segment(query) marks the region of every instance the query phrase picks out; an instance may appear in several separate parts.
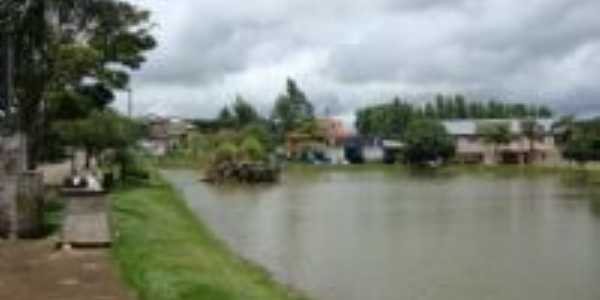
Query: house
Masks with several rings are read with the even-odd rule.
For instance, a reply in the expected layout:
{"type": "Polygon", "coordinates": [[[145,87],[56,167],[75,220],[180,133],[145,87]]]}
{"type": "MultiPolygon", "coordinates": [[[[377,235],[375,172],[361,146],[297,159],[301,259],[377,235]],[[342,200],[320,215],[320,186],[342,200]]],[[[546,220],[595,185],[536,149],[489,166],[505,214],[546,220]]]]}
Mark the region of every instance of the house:
{"type": "Polygon", "coordinates": [[[552,132],[552,125],[554,121],[550,119],[541,119],[536,121],[540,129],[540,134],[531,141],[523,132],[522,124],[524,120],[514,119],[503,120],[493,119],[483,119],[479,120],[454,120],[442,122],[449,134],[455,138],[456,144],[456,154],[455,158],[458,162],[467,163],[483,163],[487,164],[504,163],[508,163],[519,164],[531,162],[538,163],[555,163],[561,160],[560,152],[555,143],[554,136],[552,132]],[[486,142],[485,137],[478,132],[480,127],[487,124],[506,124],[510,130],[512,137],[510,143],[496,145],[486,142]]]}
{"type": "Polygon", "coordinates": [[[339,146],[343,143],[344,139],[350,136],[350,132],[345,129],[343,122],[341,119],[330,117],[317,119],[318,126],[322,136],[324,136],[329,147],[330,146],[339,146]]]}
{"type": "Polygon", "coordinates": [[[346,138],[350,136],[350,132],[345,128],[342,120],[337,118],[329,117],[316,119],[317,131],[311,134],[298,132],[291,132],[286,135],[286,154],[288,158],[299,158],[307,153],[311,153],[318,156],[331,163],[338,164],[344,162],[343,145],[346,138]]]}
{"type": "Polygon", "coordinates": [[[142,145],[151,153],[158,156],[162,156],[175,149],[185,147],[188,143],[190,133],[195,127],[189,122],[185,120],[177,118],[170,118],[154,116],[151,116],[146,118],[145,122],[148,129],[148,136],[143,140],[142,145]]]}
{"type": "Polygon", "coordinates": [[[286,139],[286,157],[289,159],[299,159],[307,152],[315,152],[324,153],[327,148],[327,143],[325,137],[321,135],[315,135],[303,133],[292,132],[287,134],[286,139]]]}

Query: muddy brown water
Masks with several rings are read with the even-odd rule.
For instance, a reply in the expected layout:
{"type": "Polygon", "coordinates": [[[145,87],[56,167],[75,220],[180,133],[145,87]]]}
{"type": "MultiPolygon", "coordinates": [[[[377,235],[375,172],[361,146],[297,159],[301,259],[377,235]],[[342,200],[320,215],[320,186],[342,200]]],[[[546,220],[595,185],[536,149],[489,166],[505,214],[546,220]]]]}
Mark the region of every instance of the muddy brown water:
{"type": "Polygon", "coordinates": [[[197,172],[169,171],[164,174],[182,192],[191,208],[235,251],[265,267],[279,280],[302,290],[315,299],[328,300],[403,299],[510,300],[596,300],[600,298],[600,203],[598,189],[577,179],[554,175],[538,175],[481,173],[445,174],[413,174],[395,170],[331,171],[289,171],[279,185],[252,187],[216,187],[199,182],[197,172]]]}

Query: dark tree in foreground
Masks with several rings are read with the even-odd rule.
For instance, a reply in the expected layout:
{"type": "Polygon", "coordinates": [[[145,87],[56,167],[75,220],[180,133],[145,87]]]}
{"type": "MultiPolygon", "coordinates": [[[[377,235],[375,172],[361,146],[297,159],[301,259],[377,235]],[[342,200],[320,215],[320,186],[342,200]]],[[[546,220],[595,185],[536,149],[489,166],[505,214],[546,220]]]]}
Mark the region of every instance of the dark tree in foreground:
{"type": "Polygon", "coordinates": [[[429,162],[440,161],[446,162],[454,155],[455,147],[455,143],[453,139],[448,133],[443,125],[439,122],[431,120],[417,120],[410,123],[407,128],[404,140],[405,145],[404,152],[404,157],[407,162],[411,164],[424,164],[429,162]]]}

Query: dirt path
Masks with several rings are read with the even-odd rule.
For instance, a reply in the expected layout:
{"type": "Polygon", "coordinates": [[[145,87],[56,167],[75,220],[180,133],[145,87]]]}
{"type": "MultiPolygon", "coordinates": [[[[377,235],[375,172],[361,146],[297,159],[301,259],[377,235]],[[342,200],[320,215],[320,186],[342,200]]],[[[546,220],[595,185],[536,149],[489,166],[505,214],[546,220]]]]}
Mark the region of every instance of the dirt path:
{"type": "Polygon", "coordinates": [[[134,300],[133,296],[121,283],[111,263],[107,250],[59,251],[53,249],[54,241],[21,242],[14,244],[0,240],[0,299],[13,300],[134,300]]]}

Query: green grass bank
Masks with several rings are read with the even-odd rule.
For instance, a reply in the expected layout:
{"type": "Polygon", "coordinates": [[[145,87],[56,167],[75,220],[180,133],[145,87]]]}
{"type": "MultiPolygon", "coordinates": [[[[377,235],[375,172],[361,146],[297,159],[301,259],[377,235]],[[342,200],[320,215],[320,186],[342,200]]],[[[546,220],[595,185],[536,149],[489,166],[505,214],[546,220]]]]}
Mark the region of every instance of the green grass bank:
{"type": "Polygon", "coordinates": [[[148,182],[119,189],[112,194],[114,228],[116,235],[113,250],[113,256],[125,280],[138,294],[141,300],[245,300],[306,299],[305,297],[274,281],[267,272],[236,255],[207,228],[188,208],[176,190],[155,172],[148,182]]]}

